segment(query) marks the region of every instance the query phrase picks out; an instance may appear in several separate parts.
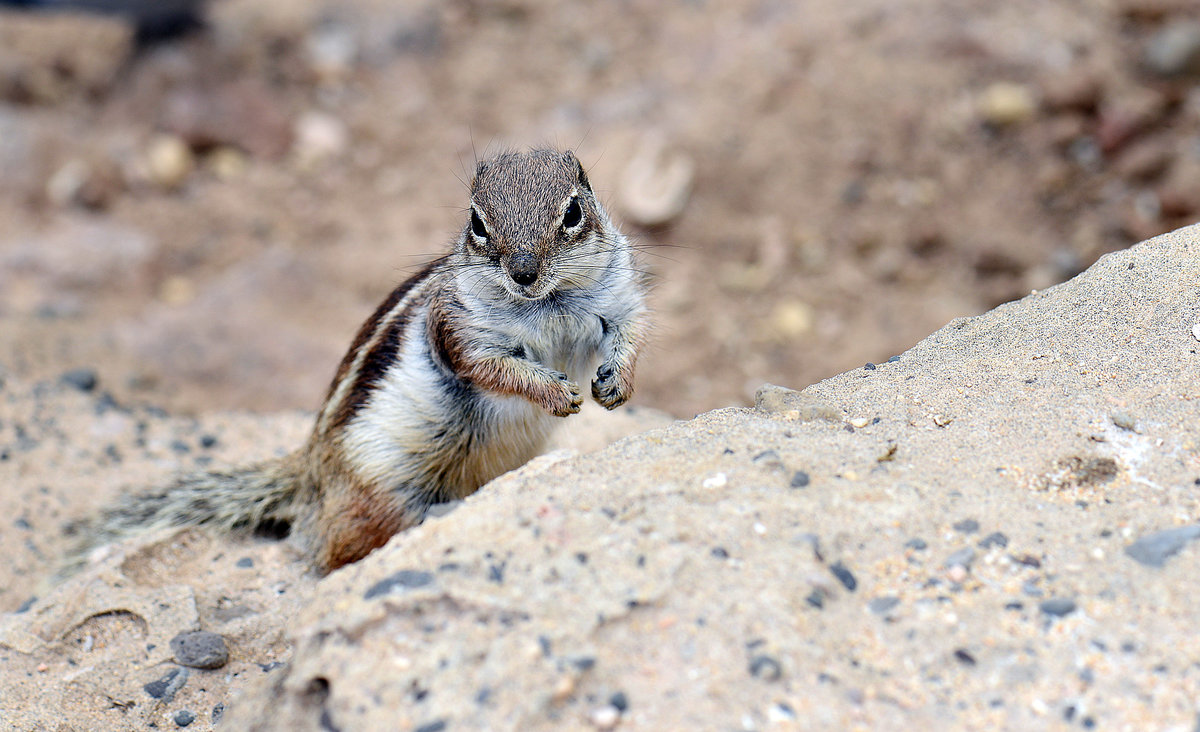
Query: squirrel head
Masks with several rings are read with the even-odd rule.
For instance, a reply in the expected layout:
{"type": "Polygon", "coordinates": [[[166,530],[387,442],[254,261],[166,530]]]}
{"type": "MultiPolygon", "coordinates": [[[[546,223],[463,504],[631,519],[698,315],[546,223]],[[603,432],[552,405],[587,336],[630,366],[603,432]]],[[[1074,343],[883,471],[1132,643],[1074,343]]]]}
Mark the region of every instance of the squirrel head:
{"type": "Polygon", "coordinates": [[[523,153],[508,152],[478,164],[471,186],[471,206],[455,251],[467,256],[469,264],[491,265],[499,284],[517,300],[538,300],[557,290],[594,282],[598,265],[592,259],[607,250],[603,233],[612,226],[596,198],[581,164],[572,151],[534,150],[523,153]]]}

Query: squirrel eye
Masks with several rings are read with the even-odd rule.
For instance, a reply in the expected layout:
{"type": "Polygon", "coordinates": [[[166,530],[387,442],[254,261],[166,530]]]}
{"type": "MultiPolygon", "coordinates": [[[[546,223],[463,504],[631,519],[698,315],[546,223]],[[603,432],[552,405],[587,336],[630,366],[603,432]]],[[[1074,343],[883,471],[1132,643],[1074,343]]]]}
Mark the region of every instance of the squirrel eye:
{"type": "Polygon", "coordinates": [[[579,202],[578,197],[572,197],[564,213],[562,224],[564,228],[572,228],[579,225],[582,220],[582,210],[579,202]]]}
{"type": "Polygon", "coordinates": [[[471,225],[472,233],[477,237],[481,239],[486,239],[488,235],[487,229],[475,209],[472,209],[471,216],[471,225]]]}

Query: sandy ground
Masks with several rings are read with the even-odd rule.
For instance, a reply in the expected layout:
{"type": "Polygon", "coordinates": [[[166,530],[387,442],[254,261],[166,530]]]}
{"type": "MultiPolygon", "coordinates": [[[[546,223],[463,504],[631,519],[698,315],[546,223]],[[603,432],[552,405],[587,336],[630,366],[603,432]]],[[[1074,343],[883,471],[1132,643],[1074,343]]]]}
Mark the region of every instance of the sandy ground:
{"type": "MultiPolygon", "coordinates": [[[[0,678],[0,720],[19,729],[116,729],[212,725],[414,729],[600,727],[1194,729],[1197,717],[1195,547],[1178,534],[1179,553],[1150,568],[1125,552],[1140,537],[1197,524],[1197,284],[1195,230],[1106,260],[1082,279],[924,337],[949,321],[1050,286],[1111,252],[1200,216],[1200,116],[1194,4],[1167,0],[1071,2],[626,3],[617,15],[604,6],[541,3],[213,0],[203,33],[136,50],[122,22],[0,12],[0,505],[0,678]],[[846,371],[798,396],[775,395],[759,410],[721,410],[591,456],[547,458],[323,583],[307,573],[286,544],[216,538],[195,530],[143,538],[54,592],[43,583],[78,521],[122,490],[159,483],[179,471],[245,462],[297,446],[353,330],[390,288],[445,245],[459,225],[472,160],[508,144],[575,147],[624,227],[638,238],[653,283],[657,331],[643,359],[636,403],[682,416],[752,402],[764,381],[798,387],[846,371]],[[168,641],[197,627],[223,635],[231,655],[222,669],[179,674],[168,641]]],[[[666,419],[646,408],[605,427],[583,419],[565,444],[583,452],[666,419]]]]}
{"type": "MultiPolygon", "coordinates": [[[[638,435],[591,454],[555,452],[491,483],[455,509],[400,536],[362,561],[318,581],[284,544],[226,539],[187,529],[126,542],[75,578],[0,617],[0,676],[4,721],[19,729],[114,729],[215,724],[224,729],[764,729],[1191,729],[1197,718],[1196,562],[1200,554],[1200,289],[1200,228],[1193,227],[1108,257],[1069,283],[945,327],[893,361],[843,374],[799,392],[766,386],[755,409],[724,409],[638,435]],[[230,652],[222,669],[184,671],[169,639],[197,628],[221,635],[230,652]]],[[[169,450],[174,464],[194,460],[196,439],[231,457],[272,450],[305,427],[304,415],[208,417],[193,421],[105,406],[103,398],[15,381],[4,389],[5,404],[21,417],[4,425],[6,512],[18,518],[0,536],[17,585],[48,570],[60,540],[50,527],[84,503],[72,481],[88,481],[90,500],[106,500],[124,479],[155,480],[155,457],[169,450]],[[94,438],[106,429],[113,448],[94,438]]],[[[634,413],[622,428],[649,426],[655,415],[634,413]]]]}

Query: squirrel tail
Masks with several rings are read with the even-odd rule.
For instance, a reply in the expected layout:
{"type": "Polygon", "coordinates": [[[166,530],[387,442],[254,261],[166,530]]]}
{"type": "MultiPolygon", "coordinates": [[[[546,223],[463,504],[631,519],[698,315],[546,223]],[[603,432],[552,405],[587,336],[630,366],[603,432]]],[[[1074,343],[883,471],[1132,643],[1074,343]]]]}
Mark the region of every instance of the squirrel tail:
{"type": "Polygon", "coordinates": [[[125,494],[96,518],[76,530],[79,539],[55,574],[60,579],[68,577],[84,567],[93,551],[121,539],[154,530],[173,527],[206,526],[229,532],[246,531],[274,538],[285,538],[299,517],[298,507],[305,484],[301,462],[295,454],[287,457],[224,471],[208,471],[183,476],[163,488],[145,492],[125,494]]]}

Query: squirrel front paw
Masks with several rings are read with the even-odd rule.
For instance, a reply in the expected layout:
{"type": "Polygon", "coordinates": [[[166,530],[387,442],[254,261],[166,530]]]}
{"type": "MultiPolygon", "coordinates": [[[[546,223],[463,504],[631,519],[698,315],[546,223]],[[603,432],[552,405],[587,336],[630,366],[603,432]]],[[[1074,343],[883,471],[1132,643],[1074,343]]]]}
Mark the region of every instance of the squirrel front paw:
{"type": "Polygon", "coordinates": [[[598,368],[596,376],[591,385],[592,396],[595,401],[609,410],[613,409],[623,404],[631,397],[633,392],[632,375],[631,370],[622,370],[612,363],[604,363],[598,368]]]}
{"type": "Polygon", "coordinates": [[[582,405],[583,399],[579,385],[569,379],[566,374],[555,372],[557,380],[549,384],[545,399],[541,402],[541,406],[554,416],[565,417],[579,412],[582,405]]]}

